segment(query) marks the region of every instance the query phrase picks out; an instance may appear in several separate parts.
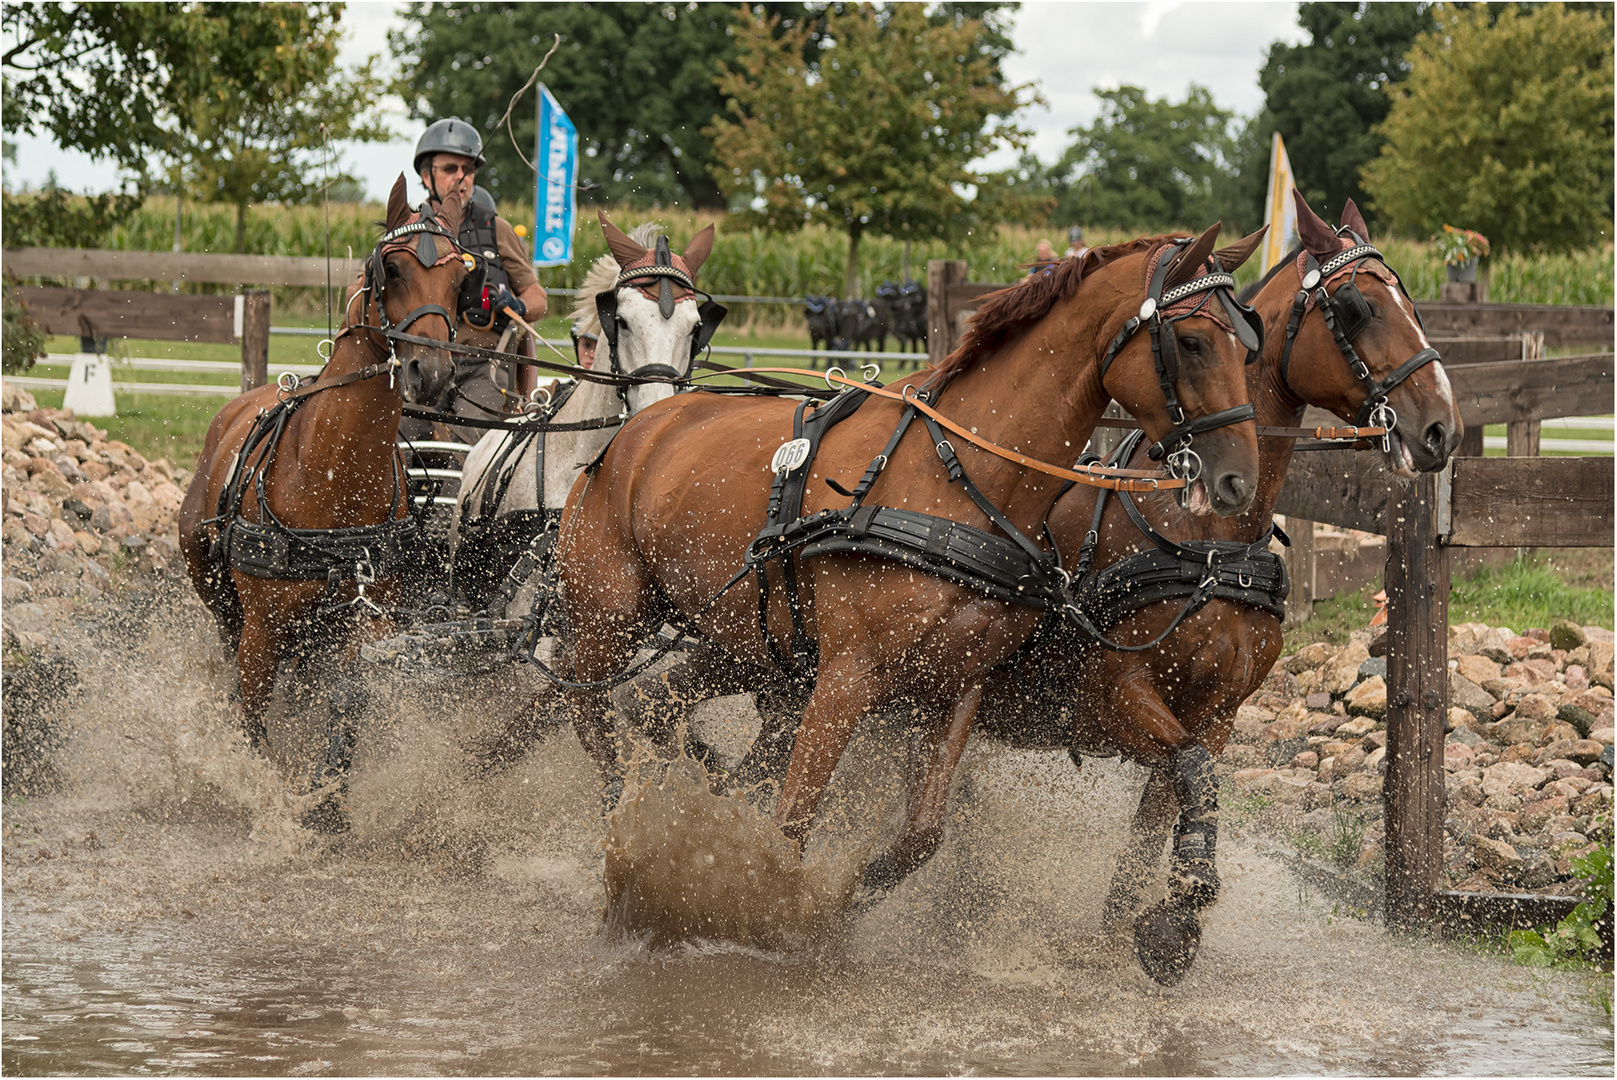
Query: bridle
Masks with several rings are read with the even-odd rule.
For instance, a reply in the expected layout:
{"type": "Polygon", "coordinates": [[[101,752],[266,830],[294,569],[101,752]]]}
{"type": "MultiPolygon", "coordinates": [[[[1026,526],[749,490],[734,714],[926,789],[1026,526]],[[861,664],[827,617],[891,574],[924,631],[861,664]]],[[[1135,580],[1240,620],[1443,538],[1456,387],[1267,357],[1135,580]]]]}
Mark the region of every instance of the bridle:
{"type": "MultiPolygon", "coordinates": [[[[658,236],[656,244],[653,264],[630,267],[621,271],[612,289],[603,291],[595,297],[602,335],[608,343],[610,370],[613,374],[674,381],[685,379],[689,370],[682,371],[669,364],[650,364],[639,367],[630,372],[622,368],[619,349],[619,331],[622,320],[618,313],[618,291],[626,286],[639,286],[653,281],[657,282],[659,312],[664,320],[672,319],[676,309],[673,288],[675,283],[704,298],[698,307],[700,321],[691,338],[690,356],[692,365],[709,346],[728,309],[696,286],[690,274],[674,263],[666,236],[658,236]]],[[[620,383],[616,389],[626,411],[630,384],[620,383]]]]}
{"type": "Polygon", "coordinates": [[[1343,229],[1353,245],[1321,263],[1313,254],[1304,250],[1300,290],[1295,299],[1287,327],[1281,366],[1282,382],[1288,378],[1290,356],[1297,332],[1311,302],[1320,311],[1352,375],[1363,385],[1366,395],[1355,420],[1357,426],[1376,426],[1386,429],[1381,438],[1383,452],[1390,452],[1397,415],[1388,403],[1388,394],[1424,366],[1440,359],[1439,351],[1429,346],[1415,353],[1379,382],[1351,343],[1375,317],[1354,281],[1368,259],[1377,260],[1409,302],[1417,323],[1424,330],[1418,311],[1401,280],[1377,249],[1351,230],[1343,229]],[[1339,286],[1333,296],[1325,286],[1347,273],[1349,281],[1339,286]]]}
{"type": "Polygon", "coordinates": [[[1165,292],[1164,285],[1171,263],[1190,238],[1170,242],[1158,252],[1150,277],[1148,293],[1137,314],[1129,318],[1108,348],[1100,367],[1102,383],[1115,357],[1143,325],[1150,333],[1153,362],[1172,428],[1147,451],[1151,461],[1164,461],[1165,472],[1186,482],[1180,493],[1181,505],[1188,505],[1190,484],[1200,476],[1203,463],[1191,447],[1195,435],[1255,418],[1255,408],[1249,403],[1189,419],[1173,388],[1179,374],[1178,350],[1174,342],[1173,324],[1194,316],[1208,317],[1232,330],[1247,352],[1245,363],[1250,366],[1260,356],[1264,334],[1262,320],[1253,309],[1241,303],[1234,295],[1234,278],[1213,258],[1197,277],[1165,292]],[[1209,305],[1217,297],[1224,317],[1209,305]]]}
{"type": "Polygon", "coordinates": [[[423,209],[416,219],[384,233],[375,246],[365,265],[364,281],[358,295],[367,295],[376,307],[378,326],[350,324],[343,332],[354,330],[380,331],[386,343],[387,354],[385,364],[392,385],[393,376],[402,364],[396,353],[395,343],[416,321],[434,314],[444,319],[448,330],[448,343],[456,341],[455,319],[445,307],[437,303],[422,304],[411,310],[395,326],[387,313],[385,256],[390,253],[411,248],[410,238],[414,237],[414,255],[423,266],[430,268],[460,257],[460,246],[455,236],[442,226],[435,215],[428,215],[423,209]],[[440,257],[435,237],[442,238],[450,249],[440,257]]]}

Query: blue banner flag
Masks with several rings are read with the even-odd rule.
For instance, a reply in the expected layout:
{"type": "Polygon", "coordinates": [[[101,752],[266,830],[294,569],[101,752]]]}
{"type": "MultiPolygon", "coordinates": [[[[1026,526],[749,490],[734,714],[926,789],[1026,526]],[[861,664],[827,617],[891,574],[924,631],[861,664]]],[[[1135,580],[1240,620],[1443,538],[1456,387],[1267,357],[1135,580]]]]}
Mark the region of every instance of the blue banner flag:
{"type": "Polygon", "coordinates": [[[564,265],[571,261],[576,213],[576,180],[578,161],[578,143],[576,127],[543,83],[538,86],[538,126],[535,164],[537,168],[536,203],[533,263],[540,267],[564,265]]]}

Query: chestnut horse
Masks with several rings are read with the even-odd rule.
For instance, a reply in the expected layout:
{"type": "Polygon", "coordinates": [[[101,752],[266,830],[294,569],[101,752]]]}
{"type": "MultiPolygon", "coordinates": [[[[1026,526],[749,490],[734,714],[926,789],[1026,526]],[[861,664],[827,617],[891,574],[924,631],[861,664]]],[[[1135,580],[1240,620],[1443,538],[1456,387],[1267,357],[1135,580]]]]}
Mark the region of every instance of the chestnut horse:
{"type": "MultiPolygon", "coordinates": [[[[410,211],[402,175],[391,190],[383,237],[367,261],[365,285],[351,300],[328,362],[313,382],[297,387],[270,385],[247,392],[223,407],[210,426],[179,516],[179,537],[191,579],[237,661],[243,727],[255,750],[266,743],[265,715],[279,662],[313,646],[338,652],[363,629],[385,634],[386,621],[370,619],[375,601],[394,602],[398,589],[384,571],[388,550],[400,541],[408,511],[396,443],[403,402],[434,401],[452,376],[453,360],[445,349],[394,341],[392,332],[452,341],[451,321],[465,268],[454,239],[460,211],[459,202],[446,202],[438,217],[410,211]]],[[[346,767],[353,718],[345,732],[334,734],[326,765],[339,771],[346,767]]]]}
{"type": "MultiPolygon", "coordinates": [[[[694,629],[729,652],[733,676],[770,671],[805,636],[818,655],[813,684],[774,819],[788,836],[804,844],[821,794],[861,715],[901,699],[912,702],[934,748],[925,784],[945,783],[957,760],[955,732],[970,728],[989,670],[1013,655],[1040,622],[1040,611],[883,558],[844,554],[799,560],[795,607],[786,601],[780,564],[768,568],[765,635],[756,598],[728,588],[769,516],[771,459],[793,434],[793,403],[689,394],[660,403],[632,419],[568,497],[559,549],[565,610],[574,633],[571,701],[577,733],[602,773],[609,805],[621,789],[618,751],[603,687],[623,669],[647,633],[667,621],[694,629]]],[[[942,365],[897,383],[906,404],[875,396],[824,435],[803,500],[804,515],[831,509],[839,479],[874,478],[860,484],[872,500],[980,530],[996,527],[1015,538],[1040,527],[1058,494],[1061,481],[1010,457],[970,452],[968,469],[942,437],[902,439],[901,417],[914,418],[916,397],[972,435],[1038,460],[1067,459],[1086,440],[1110,397],[1121,401],[1168,451],[1193,430],[1198,461],[1184,493],[1193,513],[1239,514],[1257,490],[1257,443],[1247,404],[1243,364],[1259,339],[1215,290],[1193,295],[1188,311],[1178,299],[1197,276],[1238,266],[1256,245],[1257,235],[1214,254],[1217,225],[1191,242],[1159,237],[1092,251],[988,298],[958,349],[942,365]],[[1154,333],[1131,336],[1148,322],[1154,333]]],[[[930,854],[941,834],[928,822],[914,821],[885,859],[912,866],[930,854]]]]}
{"type": "MultiPolygon", "coordinates": [[[[1210,770],[1230,735],[1237,707],[1261,685],[1282,650],[1280,610],[1217,595],[1154,646],[1133,652],[1107,648],[1067,618],[1018,659],[1014,677],[1003,672],[990,679],[980,714],[982,731],[1024,746],[1068,746],[1073,756],[1121,754],[1151,770],[1124,855],[1116,868],[1102,918],[1109,930],[1135,915],[1144,881],[1153,873],[1174,825],[1170,897],[1137,919],[1134,942],[1143,967],[1158,981],[1176,982],[1192,962],[1200,935],[1196,912],[1216,898],[1217,787],[1210,770]]],[[[1450,384],[1396,276],[1369,243],[1366,226],[1351,200],[1344,209],[1341,229],[1333,230],[1296,196],[1301,249],[1293,251],[1260,283],[1252,302],[1267,326],[1266,346],[1248,381],[1260,428],[1261,470],[1256,499],[1240,514],[1224,519],[1187,515],[1171,499],[1149,493],[1133,500],[1155,533],[1171,542],[1224,541],[1232,545],[1266,545],[1273,513],[1294,447],[1294,438],[1263,435],[1264,428],[1296,427],[1307,403],[1329,410],[1352,424],[1388,422],[1387,463],[1400,477],[1443,468],[1463,430],[1450,384]]],[[[1082,551],[1088,531],[1095,528],[1094,575],[1135,553],[1159,550],[1127,514],[1126,493],[1111,497],[1078,486],[1058,499],[1048,521],[1055,543],[1070,558],[1082,551]],[[1106,502],[1096,524],[1097,498],[1106,502]]],[[[1132,648],[1158,640],[1186,605],[1176,597],[1139,607],[1112,623],[1092,622],[1110,641],[1132,648]]]]}

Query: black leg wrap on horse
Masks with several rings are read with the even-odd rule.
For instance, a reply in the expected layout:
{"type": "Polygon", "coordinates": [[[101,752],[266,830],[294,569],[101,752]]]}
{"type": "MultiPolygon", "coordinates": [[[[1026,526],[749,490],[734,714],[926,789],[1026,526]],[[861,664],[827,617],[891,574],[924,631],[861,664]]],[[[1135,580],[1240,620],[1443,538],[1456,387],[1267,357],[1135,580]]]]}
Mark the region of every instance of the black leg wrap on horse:
{"type": "Polygon", "coordinates": [[[1180,806],[1180,815],[1175,826],[1170,889],[1174,898],[1181,898],[1195,908],[1205,907],[1216,900],[1220,886],[1215,860],[1218,821],[1217,781],[1211,756],[1203,745],[1193,744],[1175,753],[1171,774],[1175,794],[1180,806]]]}

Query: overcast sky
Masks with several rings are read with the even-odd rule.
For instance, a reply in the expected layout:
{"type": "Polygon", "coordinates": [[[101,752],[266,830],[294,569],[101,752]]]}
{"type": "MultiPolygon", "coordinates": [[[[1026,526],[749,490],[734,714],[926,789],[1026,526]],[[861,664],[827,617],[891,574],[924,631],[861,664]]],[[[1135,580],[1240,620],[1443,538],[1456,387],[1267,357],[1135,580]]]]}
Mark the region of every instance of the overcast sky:
{"type": "MultiPolygon", "coordinates": [[[[1044,162],[1053,162],[1067,146],[1069,129],[1093,122],[1099,107],[1092,90],[1130,83],[1144,86],[1151,96],[1181,100],[1192,82],[1208,87],[1218,104],[1245,117],[1263,105],[1256,77],[1271,41],[1302,41],[1294,2],[1198,2],[1080,3],[1031,0],[1016,14],[1013,35],[1018,52],[1007,60],[1007,73],[1015,83],[1037,83],[1049,106],[1026,109],[1020,121],[1035,133],[1031,148],[1044,162]]],[[[61,185],[76,190],[104,190],[117,186],[117,169],[56,147],[49,139],[21,138],[17,165],[4,164],[7,186],[39,186],[53,168],[61,185]]],[[[389,120],[399,137],[387,144],[351,145],[343,150],[344,166],[359,177],[372,197],[383,200],[393,179],[407,166],[418,126],[404,116],[401,101],[390,99],[389,120]]],[[[360,1],[347,5],[345,63],[378,52],[387,59],[386,31],[401,26],[398,3],[360,1]]],[[[1011,164],[1011,155],[1001,154],[987,160],[991,168],[1011,164]]]]}

